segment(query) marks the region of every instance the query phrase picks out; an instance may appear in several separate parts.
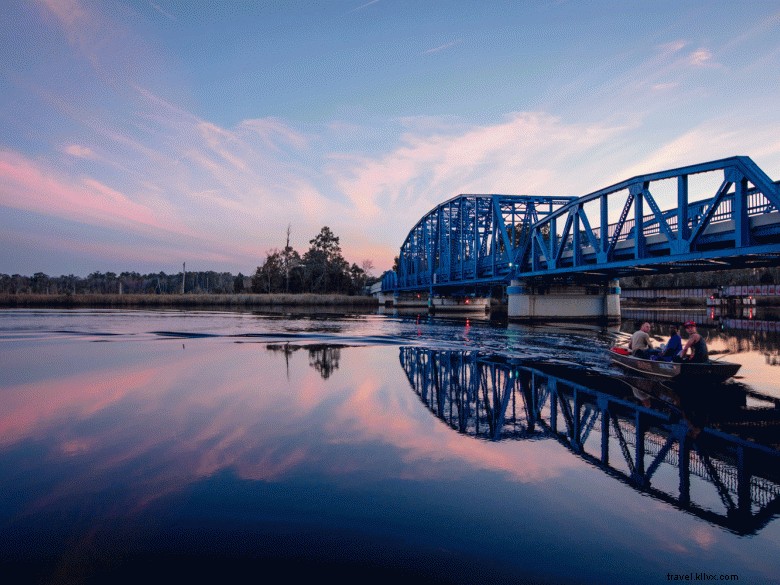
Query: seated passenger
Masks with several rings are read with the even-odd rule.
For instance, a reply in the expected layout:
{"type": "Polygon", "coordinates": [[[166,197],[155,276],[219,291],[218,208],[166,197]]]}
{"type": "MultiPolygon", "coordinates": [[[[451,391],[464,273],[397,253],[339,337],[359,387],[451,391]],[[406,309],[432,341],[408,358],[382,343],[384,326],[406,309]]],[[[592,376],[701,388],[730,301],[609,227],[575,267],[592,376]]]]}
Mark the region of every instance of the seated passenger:
{"type": "Polygon", "coordinates": [[[708,354],[708,349],[704,339],[697,331],[695,321],[687,321],[684,326],[688,335],[688,339],[685,345],[678,354],[678,359],[682,361],[688,361],[696,363],[705,363],[709,361],[708,354]],[[688,357],[688,351],[692,353],[688,357]]]}
{"type": "Polygon", "coordinates": [[[664,361],[671,361],[682,349],[682,341],[678,331],[678,327],[673,324],[670,328],[670,337],[663,351],[659,356],[658,359],[664,361]]]}
{"type": "Polygon", "coordinates": [[[649,359],[652,352],[652,341],[649,335],[650,327],[650,323],[646,322],[641,325],[640,329],[633,334],[628,346],[631,351],[633,356],[645,359],[649,359]]]}

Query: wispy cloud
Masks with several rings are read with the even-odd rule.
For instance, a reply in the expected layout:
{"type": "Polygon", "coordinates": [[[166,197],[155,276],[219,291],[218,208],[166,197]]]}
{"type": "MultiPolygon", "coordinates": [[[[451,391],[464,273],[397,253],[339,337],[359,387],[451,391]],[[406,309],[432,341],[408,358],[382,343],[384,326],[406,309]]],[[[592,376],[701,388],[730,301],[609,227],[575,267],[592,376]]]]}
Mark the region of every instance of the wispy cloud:
{"type": "Polygon", "coordinates": [[[95,159],[96,155],[91,148],[75,144],[71,144],[64,147],[63,150],[65,153],[78,158],[91,159],[95,159]]]}
{"type": "Polygon", "coordinates": [[[453,41],[452,41],[436,47],[424,51],[420,54],[424,55],[437,53],[443,51],[459,44],[462,42],[462,39],[458,39],[453,41]]]}
{"type": "Polygon", "coordinates": [[[612,174],[612,183],[641,174],[739,155],[751,155],[760,166],[776,166],[780,160],[780,140],[772,127],[747,134],[740,131],[738,126],[726,126],[722,120],[716,119],[705,122],[694,127],[685,129],[657,147],[644,158],[622,169],[620,175],[612,174]]]}
{"type": "Polygon", "coordinates": [[[654,92],[663,92],[674,89],[680,86],[678,82],[664,82],[658,83],[652,85],[651,87],[654,92]]]}
{"type": "Polygon", "coordinates": [[[79,0],[40,0],[59,22],[71,46],[75,47],[91,64],[95,69],[105,73],[109,70],[128,72],[126,57],[121,60],[122,51],[119,47],[126,39],[127,31],[115,21],[105,17],[98,11],[90,10],[79,0]],[[112,62],[115,57],[116,61],[112,62]]]}
{"type": "Polygon", "coordinates": [[[675,54],[679,52],[688,45],[687,41],[680,39],[666,43],[662,44],[659,48],[662,55],[671,55],[675,54]]]}
{"type": "Polygon", "coordinates": [[[167,18],[173,21],[177,21],[177,18],[172,14],[163,9],[160,5],[154,2],[149,1],[150,6],[155,10],[167,18]]]}
{"type": "Polygon", "coordinates": [[[345,14],[350,14],[355,12],[360,11],[380,1],[378,0],[370,0],[370,1],[354,8],[346,12],[345,14]]]}
{"type": "Polygon", "coordinates": [[[276,151],[280,150],[280,142],[298,149],[303,149],[307,147],[310,141],[306,136],[292,128],[277,118],[269,117],[271,118],[245,120],[240,123],[239,128],[248,130],[260,137],[262,139],[265,146],[276,151]]]}
{"type": "Polygon", "coordinates": [[[690,56],[689,61],[691,65],[696,66],[701,66],[712,65],[714,64],[712,52],[707,49],[701,48],[693,52],[690,56]]]}
{"type": "Polygon", "coordinates": [[[163,229],[183,233],[188,232],[172,218],[161,219],[154,210],[134,202],[130,198],[90,177],[85,177],[75,182],[69,178],[61,176],[55,170],[42,168],[39,164],[11,151],[0,151],[0,205],[51,215],[55,214],[72,220],[99,225],[119,225],[126,227],[163,229]]]}
{"type": "Polygon", "coordinates": [[[492,125],[472,126],[453,132],[448,122],[438,131],[432,130],[430,120],[426,120],[422,132],[407,131],[393,150],[378,157],[332,156],[328,171],[337,189],[345,193],[351,201],[355,216],[394,224],[393,229],[405,233],[427,211],[442,201],[460,193],[488,193],[561,194],[573,187],[572,181],[556,174],[556,169],[568,167],[569,173],[583,166],[588,151],[609,141],[621,128],[599,125],[567,124],[557,118],[541,113],[514,113],[503,122],[492,125]]]}

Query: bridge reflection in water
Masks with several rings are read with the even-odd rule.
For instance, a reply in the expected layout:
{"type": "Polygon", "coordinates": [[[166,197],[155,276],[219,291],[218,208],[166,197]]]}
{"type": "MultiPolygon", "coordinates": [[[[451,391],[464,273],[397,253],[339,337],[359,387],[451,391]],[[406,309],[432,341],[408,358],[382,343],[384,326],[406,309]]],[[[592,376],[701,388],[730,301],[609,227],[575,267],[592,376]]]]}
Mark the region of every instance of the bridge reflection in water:
{"type": "Polygon", "coordinates": [[[488,356],[476,351],[437,350],[406,346],[400,350],[400,361],[411,385],[426,407],[455,431],[486,440],[556,440],[585,461],[639,491],[741,535],[757,533],[780,511],[780,400],[761,396],[734,383],[717,387],[718,397],[688,395],[669,386],[634,378],[622,378],[542,364],[531,366],[505,358],[488,356]]]}

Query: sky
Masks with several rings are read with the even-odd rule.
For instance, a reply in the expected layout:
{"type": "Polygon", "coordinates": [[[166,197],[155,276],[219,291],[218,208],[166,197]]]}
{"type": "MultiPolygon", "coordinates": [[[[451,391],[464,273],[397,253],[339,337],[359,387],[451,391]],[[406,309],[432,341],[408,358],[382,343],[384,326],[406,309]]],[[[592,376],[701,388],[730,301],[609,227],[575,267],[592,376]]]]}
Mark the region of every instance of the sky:
{"type": "Polygon", "coordinates": [[[423,215],[443,201],[463,193],[581,196],[636,175],[738,155],[750,156],[774,181],[780,179],[780,4],[773,0],[536,1],[338,0],[321,1],[77,0],[1,0],[0,37],[0,273],[61,275],[127,271],[176,273],[182,269],[252,274],[271,250],[284,248],[289,225],[291,246],[303,254],[324,225],[339,237],[344,258],[359,265],[370,259],[375,277],[390,268],[406,236],[423,215]]]}

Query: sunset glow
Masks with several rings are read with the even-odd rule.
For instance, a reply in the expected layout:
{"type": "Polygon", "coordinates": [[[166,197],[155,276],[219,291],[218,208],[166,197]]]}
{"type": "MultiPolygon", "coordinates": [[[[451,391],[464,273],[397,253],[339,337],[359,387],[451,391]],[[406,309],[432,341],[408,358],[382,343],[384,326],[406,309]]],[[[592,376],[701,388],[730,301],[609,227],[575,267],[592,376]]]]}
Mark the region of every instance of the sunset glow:
{"type": "Polygon", "coordinates": [[[777,103],[780,11],[774,3],[685,2],[657,2],[626,8],[622,3],[532,2],[509,3],[348,1],[291,3],[233,2],[218,9],[214,3],[136,0],[91,3],[80,0],[5,1],[0,83],[0,273],[88,274],[93,271],[177,271],[185,261],[190,269],[252,273],[270,249],[283,247],[289,224],[292,246],[303,253],[323,225],[333,229],[349,262],[373,261],[375,277],[390,267],[407,233],[430,208],[460,193],[581,195],[638,174],[736,155],[750,156],[773,179],[780,177],[777,103]]]}

